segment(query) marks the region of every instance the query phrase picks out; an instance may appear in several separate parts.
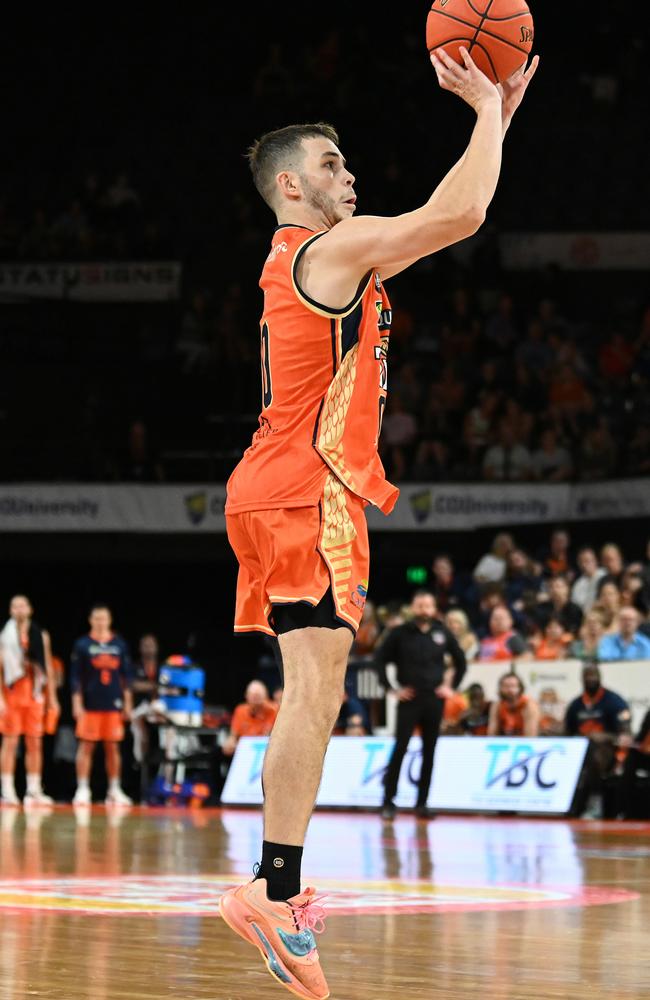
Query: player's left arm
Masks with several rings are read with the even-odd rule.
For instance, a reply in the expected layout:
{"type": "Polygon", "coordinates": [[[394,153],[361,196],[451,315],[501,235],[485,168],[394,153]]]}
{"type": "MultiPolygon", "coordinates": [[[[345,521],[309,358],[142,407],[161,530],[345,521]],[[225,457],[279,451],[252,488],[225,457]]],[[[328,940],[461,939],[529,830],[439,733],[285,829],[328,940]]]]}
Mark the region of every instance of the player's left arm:
{"type": "Polygon", "coordinates": [[[133,687],[134,671],[129,649],[126,643],[123,644],[120,670],[122,683],[124,704],[123,711],[124,717],[129,720],[133,710],[133,687]]]}
{"type": "MultiPolygon", "coordinates": [[[[513,116],[522,102],[527,89],[539,65],[539,56],[536,55],[527,69],[525,63],[515,71],[506,82],[496,85],[502,96],[502,112],[503,134],[504,139],[512,120],[513,116]]],[[[383,282],[387,280],[411,266],[422,258],[414,257],[397,263],[380,271],[380,277],[383,282]]],[[[451,181],[464,162],[466,153],[448,173],[439,188],[440,191],[451,181]]]]}
{"type": "Polygon", "coordinates": [[[539,736],[540,712],[538,705],[533,699],[530,698],[523,711],[523,715],[524,729],[523,735],[527,737],[535,737],[539,736]]]}
{"type": "Polygon", "coordinates": [[[52,658],[51,641],[49,633],[44,630],[42,636],[45,664],[47,700],[49,707],[55,710],[60,710],[57,692],[56,680],[52,658]]]}

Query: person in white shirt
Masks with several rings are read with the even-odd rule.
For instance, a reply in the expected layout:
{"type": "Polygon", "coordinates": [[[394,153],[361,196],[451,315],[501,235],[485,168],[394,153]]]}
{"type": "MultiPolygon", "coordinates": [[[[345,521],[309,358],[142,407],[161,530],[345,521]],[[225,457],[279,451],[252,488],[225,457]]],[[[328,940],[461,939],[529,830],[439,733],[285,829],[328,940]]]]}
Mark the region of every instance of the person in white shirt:
{"type": "Polygon", "coordinates": [[[607,575],[606,570],[599,566],[595,551],[589,547],[584,547],[578,552],[577,561],[581,574],[574,583],[571,592],[571,600],[580,607],[585,614],[590,610],[597,598],[599,581],[607,575]]]}
{"type": "Polygon", "coordinates": [[[504,579],[507,566],[507,557],[514,548],[514,539],[509,533],[501,532],[495,536],[490,552],[481,557],[472,574],[476,582],[480,584],[485,583],[498,582],[504,579]]]}

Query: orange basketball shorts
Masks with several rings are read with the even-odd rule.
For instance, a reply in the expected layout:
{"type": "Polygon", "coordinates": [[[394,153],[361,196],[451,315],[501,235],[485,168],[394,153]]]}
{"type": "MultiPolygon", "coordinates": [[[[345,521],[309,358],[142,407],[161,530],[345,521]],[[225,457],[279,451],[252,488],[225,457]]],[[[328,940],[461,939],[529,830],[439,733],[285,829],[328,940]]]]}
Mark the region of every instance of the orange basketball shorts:
{"type": "Polygon", "coordinates": [[[272,605],[305,602],[315,607],[331,586],[336,617],[356,632],[360,622],[367,594],[369,570],[369,549],[367,523],[364,512],[366,503],[348,490],[331,473],[327,478],[322,499],[318,506],[284,509],[249,511],[226,516],[228,537],[239,563],[234,630],[240,633],[258,631],[271,635],[276,634],[272,626],[272,605]]]}
{"type": "Polygon", "coordinates": [[[4,688],[3,693],[6,708],[4,714],[0,718],[0,732],[6,736],[16,736],[43,737],[44,728],[45,702],[33,698],[32,693],[33,684],[30,678],[25,677],[19,680],[10,688],[4,688]]]}
{"type": "Polygon", "coordinates": [[[104,741],[115,742],[123,741],[124,735],[124,726],[121,711],[85,711],[77,721],[76,730],[77,739],[94,742],[100,742],[104,741]]]}

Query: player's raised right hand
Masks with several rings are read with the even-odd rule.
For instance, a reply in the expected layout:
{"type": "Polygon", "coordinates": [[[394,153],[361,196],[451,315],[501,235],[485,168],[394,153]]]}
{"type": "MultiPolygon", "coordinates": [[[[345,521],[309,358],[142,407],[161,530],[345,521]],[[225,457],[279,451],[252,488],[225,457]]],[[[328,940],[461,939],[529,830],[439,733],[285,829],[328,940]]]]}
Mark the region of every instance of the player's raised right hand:
{"type": "Polygon", "coordinates": [[[501,109],[502,98],[497,86],[480,70],[465,47],[460,47],[460,53],[465,66],[461,66],[447,54],[444,48],[435,49],[431,52],[430,57],[441,88],[456,94],[473,108],[477,113],[493,102],[501,109]]]}

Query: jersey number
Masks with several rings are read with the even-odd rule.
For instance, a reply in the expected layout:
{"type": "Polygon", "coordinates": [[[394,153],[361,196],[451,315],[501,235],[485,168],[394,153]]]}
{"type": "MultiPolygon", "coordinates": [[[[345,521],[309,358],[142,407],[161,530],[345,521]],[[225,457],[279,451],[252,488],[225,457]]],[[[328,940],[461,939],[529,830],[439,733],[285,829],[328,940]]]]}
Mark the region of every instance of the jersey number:
{"type": "Polygon", "coordinates": [[[272,399],[272,390],[270,360],[270,350],[268,325],[264,323],[261,330],[261,352],[262,374],[262,387],[263,409],[267,408],[271,405],[272,399]]]}
{"type": "Polygon", "coordinates": [[[106,686],[110,685],[112,677],[112,672],[106,669],[102,669],[100,673],[100,680],[101,684],[106,686]]]}

